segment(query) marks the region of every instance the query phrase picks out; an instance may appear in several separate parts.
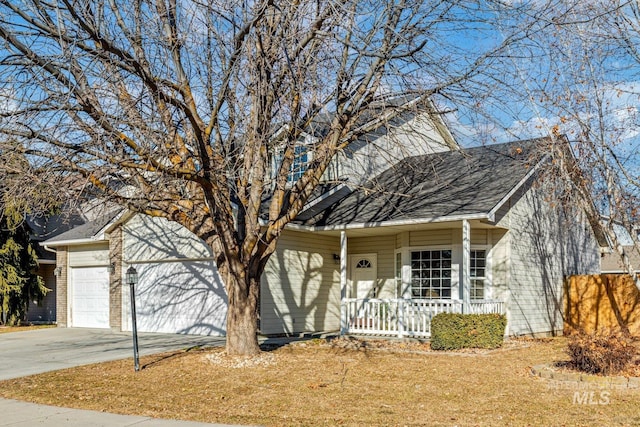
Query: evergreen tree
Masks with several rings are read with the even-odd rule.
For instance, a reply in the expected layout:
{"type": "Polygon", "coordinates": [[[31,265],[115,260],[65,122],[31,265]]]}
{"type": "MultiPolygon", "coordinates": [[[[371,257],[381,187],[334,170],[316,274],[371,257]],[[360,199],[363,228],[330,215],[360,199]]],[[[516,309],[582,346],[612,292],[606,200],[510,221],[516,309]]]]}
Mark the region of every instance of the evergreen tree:
{"type": "Polygon", "coordinates": [[[38,262],[36,252],[30,239],[30,229],[20,209],[15,208],[3,203],[0,214],[0,321],[4,324],[17,324],[25,320],[29,301],[34,300],[41,301],[48,291],[41,277],[37,275],[38,262]]]}

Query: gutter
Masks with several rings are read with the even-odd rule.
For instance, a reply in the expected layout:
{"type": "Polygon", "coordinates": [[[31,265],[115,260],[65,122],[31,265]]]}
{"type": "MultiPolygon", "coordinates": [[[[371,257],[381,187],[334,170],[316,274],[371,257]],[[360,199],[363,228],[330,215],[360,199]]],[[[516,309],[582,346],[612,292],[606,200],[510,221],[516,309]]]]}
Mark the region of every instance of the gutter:
{"type": "Polygon", "coordinates": [[[490,214],[469,214],[462,215],[438,217],[429,219],[415,219],[388,221],[370,222],[346,224],[327,226],[308,226],[296,224],[287,224],[287,228],[294,230],[315,232],[330,231],[342,231],[360,229],[383,227],[414,225],[419,225],[466,220],[491,220],[490,214]]]}
{"type": "Polygon", "coordinates": [[[69,246],[89,244],[107,242],[109,241],[103,237],[99,239],[89,238],[69,240],[56,241],[47,243],[41,243],[39,244],[49,251],[55,252],[55,250],[51,250],[49,247],[65,246],[69,246]]]}

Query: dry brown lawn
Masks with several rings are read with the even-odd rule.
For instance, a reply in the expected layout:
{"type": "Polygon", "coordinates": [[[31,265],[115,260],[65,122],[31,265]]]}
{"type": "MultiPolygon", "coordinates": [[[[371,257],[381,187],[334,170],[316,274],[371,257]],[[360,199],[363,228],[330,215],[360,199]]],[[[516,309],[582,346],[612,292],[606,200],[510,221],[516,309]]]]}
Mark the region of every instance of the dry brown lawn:
{"type": "Polygon", "coordinates": [[[450,353],[429,352],[427,345],[417,344],[382,345],[371,343],[358,348],[359,343],[342,340],[330,345],[318,340],[288,345],[265,353],[258,360],[229,360],[220,349],[199,349],[141,358],[143,370],[134,373],[131,359],[64,370],[0,383],[0,396],[42,403],[126,414],[213,422],[276,426],[367,425],[525,426],[530,425],[552,426],[640,425],[640,390],[581,390],[575,385],[554,384],[531,375],[530,368],[535,364],[564,360],[565,338],[540,340],[516,340],[499,350],[450,353]],[[593,404],[584,399],[581,404],[573,399],[576,392],[594,393],[593,404]]]}
{"type": "Polygon", "coordinates": [[[0,333],[6,333],[26,331],[36,329],[51,328],[57,326],[55,325],[26,325],[24,326],[0,326],[0,333]]]}

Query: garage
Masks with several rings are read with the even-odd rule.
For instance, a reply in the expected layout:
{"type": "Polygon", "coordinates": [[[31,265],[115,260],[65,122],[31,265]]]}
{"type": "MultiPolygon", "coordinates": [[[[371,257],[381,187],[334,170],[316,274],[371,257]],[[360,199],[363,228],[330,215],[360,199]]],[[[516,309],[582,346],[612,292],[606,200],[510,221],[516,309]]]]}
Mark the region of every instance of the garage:
{"type": "MultiPolygon", "coordinates": [[[[227,297],[212,260],[186,260],[181,262],[149,262],[136,265],[139,281],[136,287],[136,315],[138,331],[153,332],[210,335],[224,335],[227,309],[227,297]]],[[[130,314],[126,314],[125,329],[130,329],[130,314]]]]}
{"type": "Polygon", "coordinates": [[[70,312],[71,326],[76,327],[99,328],[109,328],[109,275],[107,267],[75,267],[70,269],[71,279],[71,303],[70,312]]]}

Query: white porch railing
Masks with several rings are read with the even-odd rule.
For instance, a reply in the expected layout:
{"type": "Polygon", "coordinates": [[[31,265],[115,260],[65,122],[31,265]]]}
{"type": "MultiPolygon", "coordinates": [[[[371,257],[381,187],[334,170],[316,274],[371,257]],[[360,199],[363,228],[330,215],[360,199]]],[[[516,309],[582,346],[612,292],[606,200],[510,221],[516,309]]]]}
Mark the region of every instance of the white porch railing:
{"type": "Polygon", "coordinates": [[[343,299],[346,315],[346,333],[406,337],[430,337],[431,318],[440,313],[471,313],[475,314],[498,313],[504,313],[504,302],[496,300],[478,300],[470,302],[465,310],[462,300],[406,299],[343,299]]]}

